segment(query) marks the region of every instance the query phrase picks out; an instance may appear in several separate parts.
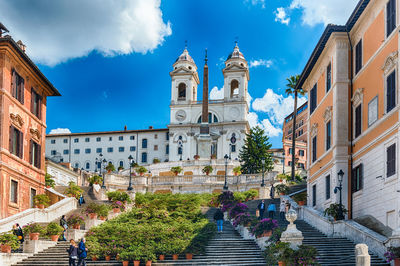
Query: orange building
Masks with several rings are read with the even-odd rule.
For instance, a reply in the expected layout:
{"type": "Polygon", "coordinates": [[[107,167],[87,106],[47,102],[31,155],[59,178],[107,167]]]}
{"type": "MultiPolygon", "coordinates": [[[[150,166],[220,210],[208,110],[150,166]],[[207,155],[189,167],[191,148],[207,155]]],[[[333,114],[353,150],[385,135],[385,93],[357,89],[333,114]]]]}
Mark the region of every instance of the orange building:
{"type": "Polygon", "coordinates": [[[398,79],[399,23],[398,0],[386,0],[378,1],[361,0],[344,26],[331,25],[327,26],[303,71],[297,86],[304,88],[308,93],[309,127],[308,142],[308,205],[322,211],[332,203],[339,202],[339,193],[334,195],[334,188],[338,183],[338,172],[343,169],[343,203],[349,211],[348,218],[356,218],[367,215],[371,215],[384,224],[394,229],[400,226],[399,212],[400,200],[398,192],[400,188],[398,165],[399,135],[399,92],[398,79]]]}
{"type": "MultiPolygon", "coordinates": [[[[307,162],[307,136],[308,128],[307,130],[308,108],[308,103],[306,102],[297,109],[296,120],[295,132],[294,133],[296,140],[295,152],[296,164],[295,166],[300,169],[305,169],[307,162]]],[[[292,162],[292,150],[293,128],[293,112],[284,119],[283,128],[283,134],[282,138],[283,146],[285,161],[285,166],[291,166],[292,162]]]]}
{"type": "Polygon", "coordinates": [[[21,41],[15,42],[9,35],[3,36],[8,31],[0,22],[0,88],[0,126],[0,147],[0,219],[4,218],[29,208],[33,206],[33,195],[44,193],[45,155],[46,107],[46,96],[59,96],[60,94],[25,53],[25,47],[21,41]]]}

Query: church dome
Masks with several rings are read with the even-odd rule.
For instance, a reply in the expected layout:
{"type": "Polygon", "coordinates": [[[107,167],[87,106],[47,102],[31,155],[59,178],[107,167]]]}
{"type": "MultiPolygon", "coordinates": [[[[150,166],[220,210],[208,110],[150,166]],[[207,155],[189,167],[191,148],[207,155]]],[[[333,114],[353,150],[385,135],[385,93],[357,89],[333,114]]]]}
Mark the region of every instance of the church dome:
{"type": "Polygon", "coordinates": [[[241,59],[245,60],[244,56],[240,51],[238,45],[236,44],[234,48],[234,51],[230,54],[229,55],[227,59],[227,60],[234,59],[241,59]]]}
{"type": "Polygon", "coordinates": [[[195,63],[193,59],[189,54],[186,48],[185,49],[181,55],[177,58],[175,62],[182,61],[188,61],[194,64],[195,63]]]}

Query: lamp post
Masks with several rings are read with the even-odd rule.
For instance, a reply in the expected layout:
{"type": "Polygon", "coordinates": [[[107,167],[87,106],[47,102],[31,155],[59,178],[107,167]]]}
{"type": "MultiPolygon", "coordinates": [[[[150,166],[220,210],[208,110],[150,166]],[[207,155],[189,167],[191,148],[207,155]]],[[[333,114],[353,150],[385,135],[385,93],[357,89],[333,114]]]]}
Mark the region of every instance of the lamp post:
{"type": "Polygon", "coordinates": [[[81,183],[83,187],[84,185],[84,178],[83,173],[84,169],[82,166],[81,171],[81,183]]]}
{"type": "Polygon", "coordinates": [[[285,151],[283,151],[282,156],[282,163],[283,173],[285,176],[285,151]]]}
{"type": "Polygon", "coordinates": [[[228,160],[229,158],[227,154],[226,153],[224,157],[225,161],[225,180],[223,190],[227,191],[228,190],[227,177],[227,166],[228,160]]]}
{"type": "Polygon", "coordinates": [[[127,189],[129,191],[133,190],[132,183],[132,176],[131,169],[132,167],[133,159],[132,155],[129,155],[128,159],[129,163],[129,185],[127,189]]]}
{"type": "Polygon", "coordinates": [[[264,168],[265,160],[263,157],[261,161],[262,163],[262,180],[261,187],[264,187],[265,186],[264,173],[264,168]]]}
{"type": "MultiPolygon", "coordinates": [[[[100,172],[101,174],[103,167],[105,171],[105,167],[105,166],[107,162],[108,161],[104,158],[101,162],[101,165],[100,172]]],[[[103,173],[102,177],[103,177],[102,185],[101,187],[105,189],[106,188],[105,183],[105,172],[104,170],[103,173]]],[[[100,156],[102,156],[101,153],[100,156]]]]}
{"type": "Polygon", "coordinates": [[[339,186],[336,186],[334,190],[335,195],[339,190],[339,208],[337,220],[343,220],[344,218],[343,212],[342,197],[342,185],[344,173],[341,168],[340,171],[338,173],[338,178],[339,186]]]}

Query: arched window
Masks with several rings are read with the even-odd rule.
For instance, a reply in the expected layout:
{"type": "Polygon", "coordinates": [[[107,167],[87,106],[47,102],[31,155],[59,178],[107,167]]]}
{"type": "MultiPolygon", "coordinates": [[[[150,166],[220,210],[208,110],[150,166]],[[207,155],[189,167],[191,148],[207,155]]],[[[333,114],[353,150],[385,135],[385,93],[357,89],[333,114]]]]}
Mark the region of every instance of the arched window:
{"type": "Polygon", "coordinates": [[[119,161],[119,165],[120,167],[124,167],[124,163],[121,159],[121,161],[119,161]]]}
{"type": "Polygon", "coordinates": [[[231,98],[234,97],[238,97],[239,91],[239,82],[236,80],[232,80],[231,83],[231,98]]]}
{"type": "Polygon", "coordinates": [[[147,139],[142,139],[142,148],[147,148],[147,139]]]}
{"type": "Polygon", "coordinates": [[[142,158],[141,162],[143,163],[147,163],[147,153],[145,152],[143,152],[141,158],[142,156],[141,160],[142,158]]]}
{"type": "Polygon", "coordinates": [[[178,87],[178,100],[186,100],[186,84],[184,83],[180,83],[178,87]]]}
{"type": "Polygon", "coordinates": [[[86,162],[85,167],[86,169],[90,169],[90,163],[88,162],[86,162]]]}
{"type": "Polygon", "coordinates": [[[79,162],[75,162],[74,164],[74,168],[79,168],[80,166],[79,162]]]}
{"type": "MultiPolygon", "coordinates": [[[[209,123],[217,123],[219,122],[218,119],[216,115],[210,112],[208,115],[209,123]]],[[[200,114],[200,118],[199,116],[197,123],[201,123],[202,121],[202,117],[200,114]]]]}

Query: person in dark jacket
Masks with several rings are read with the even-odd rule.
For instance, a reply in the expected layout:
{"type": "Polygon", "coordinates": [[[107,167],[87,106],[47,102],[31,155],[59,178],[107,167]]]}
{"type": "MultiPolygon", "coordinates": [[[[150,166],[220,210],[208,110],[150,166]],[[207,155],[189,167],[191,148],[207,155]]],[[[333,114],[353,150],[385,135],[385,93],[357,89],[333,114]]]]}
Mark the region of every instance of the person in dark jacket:
{"type": "Polygon", "coordinates": [[[23,231],[19,224],[18,223],[13,226],[13,231],[14,235],[16,235],[21,245],[24,241],[24,238],[23,231]]]}
{"type": "Polygon", "coordinates": [[[81,266],[86,266],[86,262],[85,260],[87,256],[87,252],[88,250],[85,245],[86,240],[85,240],[84,236],[79,243],[78,248],[78,254],[79,258],[77,266],[83,265],[81,266]]]}
{"type": "Polygon", "coordinates": [[[76,261],[78,258],[78,248],[74,240],[72,238],[70,241],[70,246],[67,250],[69,257],[69,266],[76,266],[76,261]]]}
{"type": "Polygon", "coordinates": [[[271,185],[270,194],[270,198],[273,199],[274,199],[275,193],[275,188],[273,184],[271,185]]]}
{"type": "Polygon", "coordinates": [[[259,219],[262,220],[263,218],[263,217],[265,210],[266,206],[265,208],[265,203],[263,199],[259,204],[257,208],[258,208],[259,212],[260,216],[259,214],[259,219]]]}
{"type": "Polygon", "coordinates": [[[219,208],[218,208],[214,215],[214,220],[216,220],[217,224],[217,228],[219,233],[223,231],[223,227],[224,215],[221,209],[219,208]]]}
{"type": "Polygon", "coordinates": [[[65,233],[68,228],[67,222],[65,218],[65,214],[64,216],[63,214],[60,220],[60,226],[62,226],[64,230],[62,235],[62,239],[59,240],[61,241],[66,241],[65,234],[65,233]]]}

